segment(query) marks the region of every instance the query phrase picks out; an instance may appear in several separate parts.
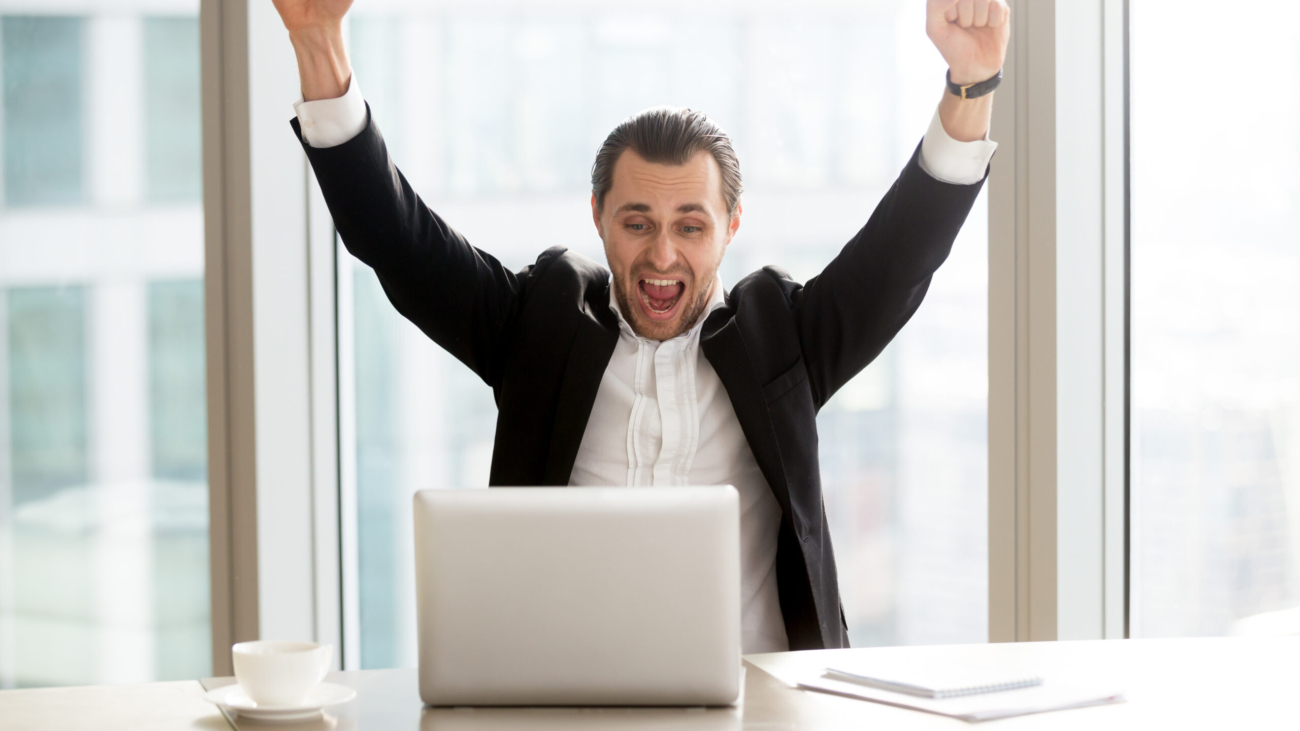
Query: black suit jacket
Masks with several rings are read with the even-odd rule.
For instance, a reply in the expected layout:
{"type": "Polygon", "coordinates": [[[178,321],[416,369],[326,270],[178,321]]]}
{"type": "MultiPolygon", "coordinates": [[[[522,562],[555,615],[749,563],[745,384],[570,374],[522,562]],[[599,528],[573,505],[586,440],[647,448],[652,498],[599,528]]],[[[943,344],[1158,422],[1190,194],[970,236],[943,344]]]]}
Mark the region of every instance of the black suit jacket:
{"type": "MultiPolygon", "coordinates": [[[[940,183],[918,167],[919,147],[867,222],[822,273],[802,286],[777,267],[766,267],[740,280],[702,327],[701,348],[725,388],[756,459],[781,508],[776,565],[780,603],[791,649],[847,647],[848,639],[820,483],[816,413],[835,392],[876,357],[917,309],[937,268],[943,262],[981,186],[940,183]]],[[[391,160],[373,118],[356,138],[332,149],[304,146],[343,242],[351,253],[374,269],[394,307],[492,387],[499,411],[490,477],[490,485],[566,485],[607,363],[618,339],[617,321],[609,306],[609,273],[602,265],[561,247],[550,248],[520,272],[509,271],[490,255],[474,247],[423,204],[391,160]]]]}

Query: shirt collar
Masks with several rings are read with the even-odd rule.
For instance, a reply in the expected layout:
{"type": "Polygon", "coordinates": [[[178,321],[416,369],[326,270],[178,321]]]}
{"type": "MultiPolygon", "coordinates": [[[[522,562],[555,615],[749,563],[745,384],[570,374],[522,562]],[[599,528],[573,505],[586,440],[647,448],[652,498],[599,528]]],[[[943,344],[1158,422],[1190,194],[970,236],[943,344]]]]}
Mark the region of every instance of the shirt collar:
{"type": "MultiPolygon", "coordinates": [[[[693,335],[701,329],[704,322],[712,312],[725,304],[725,292],[720,276],[715,276],[713,291],[704,310],[694,325],[688,330],[675,337],[674,339],[693,335]]],[[[610,300],[610,308],[615,314],[619,322],[620,330],[636,338],[645,339],[637,335],[626,320],[619,306],[611,276],[609,300],[610,300]]]]}

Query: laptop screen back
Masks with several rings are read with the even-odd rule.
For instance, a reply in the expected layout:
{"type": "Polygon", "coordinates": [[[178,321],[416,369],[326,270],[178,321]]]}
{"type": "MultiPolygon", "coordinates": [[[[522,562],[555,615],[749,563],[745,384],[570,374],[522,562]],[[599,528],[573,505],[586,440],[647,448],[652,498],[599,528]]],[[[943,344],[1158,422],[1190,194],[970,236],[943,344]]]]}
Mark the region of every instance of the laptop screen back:
{"type": "Polygon", "coordinates": [[[427,490],[416,493],[414,505],[421,698],[430,705],[727,705],[739,694],[740,632],[738,497],[732,487],[673,487],[669,488],[500,488],[484,490],[427,490]]]}

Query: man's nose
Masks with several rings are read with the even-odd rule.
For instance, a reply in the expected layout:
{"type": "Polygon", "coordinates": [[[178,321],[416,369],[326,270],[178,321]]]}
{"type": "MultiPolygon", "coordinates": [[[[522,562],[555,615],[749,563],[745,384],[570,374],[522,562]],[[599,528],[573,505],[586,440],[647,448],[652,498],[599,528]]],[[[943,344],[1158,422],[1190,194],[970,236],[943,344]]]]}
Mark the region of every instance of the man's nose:
{"type": "Polygon", "coordinates": [[[650,244],[647,260],[650,265],[660,272],[667,272],[677,261],[678,255],[676,247],[667,229],[662,229],[650,244]]]}

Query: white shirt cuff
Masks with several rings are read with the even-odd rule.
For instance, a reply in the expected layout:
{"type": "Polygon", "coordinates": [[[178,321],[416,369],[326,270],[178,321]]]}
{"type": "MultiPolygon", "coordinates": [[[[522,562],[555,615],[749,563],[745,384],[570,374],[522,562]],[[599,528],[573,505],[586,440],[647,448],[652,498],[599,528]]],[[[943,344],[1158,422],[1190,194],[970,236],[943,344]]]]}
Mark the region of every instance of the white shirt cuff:
{"type": "Polygon", "coordinates": [[[312,148],[327,148],[340,145],[354,138],[365,128],[367,121],[367,109],[354,73],[345,94],[341,97],[307,102],[300,99],[294,105],[303,138],[312,148]]]}
{"type": "Polygon", "coordinates": [[[997,147],[997,143],[990,141],[987,132],[983,140],[963,142],[952,139],[943,127],[937,108],[921,146],[919,164],[922,169],[936,179],[946,183],[966,185],[977,183],[982,180],[988,165],[997,147]]]}

